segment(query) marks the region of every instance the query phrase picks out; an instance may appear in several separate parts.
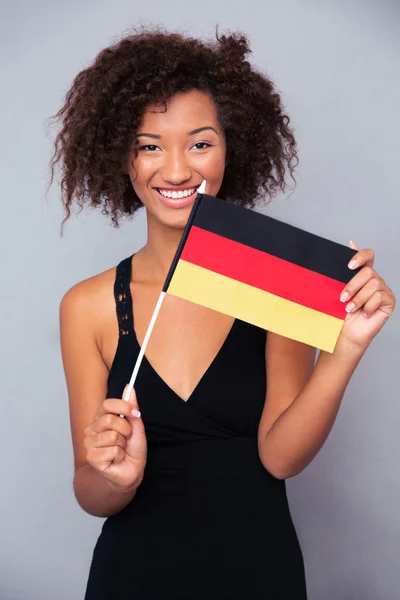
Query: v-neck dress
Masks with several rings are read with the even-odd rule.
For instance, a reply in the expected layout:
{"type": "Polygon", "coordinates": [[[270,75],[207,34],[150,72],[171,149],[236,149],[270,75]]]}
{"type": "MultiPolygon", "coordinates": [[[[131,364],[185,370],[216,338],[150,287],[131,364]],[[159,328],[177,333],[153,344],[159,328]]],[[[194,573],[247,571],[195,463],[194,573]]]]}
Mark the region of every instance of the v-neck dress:
{"type": "MultiPolygon", "coordinates": [[[[87,586],[85,600],[161,600],[165,599],[210,600],[234,599],[253,600],[303,600],[307,599],[303,557],[288,505],[285,482],[272,476],[260,461],[257,443],[257,431],[266,395],[265,330],[236,319],[222,346],[188,400],[184,401],[167,385],[145,357],[140,367],[135,387],[147,437],[148,457],[143,479],[130,503],[117,514],[105,520],[93,554],[87,586]]],[[[108,379],[107,397],[121,398],[125,385],[129,382],[140,348],[135,333],[130,287],[132,256],[121,261],[117,268],[114,291],[119,329],[119,342],[108,379]]]]}

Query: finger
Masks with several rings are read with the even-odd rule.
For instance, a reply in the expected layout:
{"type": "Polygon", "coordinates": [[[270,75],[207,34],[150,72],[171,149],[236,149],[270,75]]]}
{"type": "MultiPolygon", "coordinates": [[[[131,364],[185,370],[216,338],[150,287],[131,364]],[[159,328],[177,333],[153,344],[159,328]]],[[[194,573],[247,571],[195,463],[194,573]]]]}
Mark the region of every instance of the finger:
{"type": "Polygon", "coordinates": [[[356,243],[352,240],[350,240],[349,246],[353,249],[358,250],[359,250],[359,249],[356,243]]]}
{"type": "Polygon", "coordinates": [[[131,406],[131,411],[135,408],[138,414],[136,414],[133,416],[140,417],[140,410],[138,404],[136,392],[134,388],[132,388],[132,389],[128,399],[127,396],[127,392],[129,385],[128,383],[125,387],[123,395],[124,400],[127,399],[127,400],[131,406]]]}
{"type": "Polygon", "coordinates": [[[85,441],[88,448],[90,447],[97,448],[112,446],[118,446],[125,450],[127,439],[115,430],[109,430],[100,433],[92,437],[88,437],[85,441]]]}
{"type": "Polygon", "coordinates": [[[347,265],[351,269],[355,269],[364,266],[368,266],[373,267],[374,262],[375,258],[375,252],[371,249],[364,249],[358,251],[352,258],[347,265]]]}
{"type": "Polygon", "coordinates": [[[354,312],[359,309],[364,307],[365,304],[376,294],[380,294],[384,291],[381,288],[381,283],[379,279],[374,277],[375,278],[370,279],[351,300],[346,307],[346,312],[354,312]]]}
{"type": "MultiPolygon", "coordinates": [[[[128,392],[129,384],[127,384],[124,389],[123,394],[123,399],[127,402],[130,407],[130,417],[141,418],[141,413],[137,401],[136,392],[134,388],[132,388],[128,397],[128,392]]],[[[120,416],[123,417],[122,413],[120,416]]]]}
{"type": "Polygon", "coordinates": [[[96,415],[98,419],[103,415],[108,413],[117,415],[122,414],[125,416],[130,416],[132,408],[130,404],[121,399],[110,398],[103,401],[100,406],[96,415]]]}
{"type": "Polygon", "coordinates": [[[367,301],[363,307],[363,316],[367,318],[370,318],[374,313],[381,305],[383,300],[383,293],[381,292],[377,292],[367,301]]]}
{"type": "Polygon", "coordinates": [[[381,290],[375,293],[366,303],[363,308],[363,313],[366,318],[370,318],[378,309],[382,312],[387,314],[388,318],[392,313],[394,308],[393,299],[393,295],[392,291],[388,288],[383,291],[381,290]]]}
{"type": "Polygon", "coordinates": [[[87,453],[87,459],[90,464],[95,468],[100,471],[104,471],[113,463],[118,463],[125,459],[125,451],[118,446],[109,446],[111,447],[99,448],[91,448],[87,453]]]}
{"type": "Polygon", "coordinates": [[[343,289],[340,296],[340,300],[343,302],[347,302],[351,298],[371,280],[375,278],[379,279],[379,278],[375,271],[370,267],[364,267],[349,281],[343,289]]]}
{"type": "Polygon", "coordinates": [[[110,413],[103,415],[91,424],[91,428],[89,433],[98,433],[103,432],[109,430],[114,430],[120,434],[127,438],[131,435],[131,426],[129,420],[119,418],[119,416],[110,413]]]}

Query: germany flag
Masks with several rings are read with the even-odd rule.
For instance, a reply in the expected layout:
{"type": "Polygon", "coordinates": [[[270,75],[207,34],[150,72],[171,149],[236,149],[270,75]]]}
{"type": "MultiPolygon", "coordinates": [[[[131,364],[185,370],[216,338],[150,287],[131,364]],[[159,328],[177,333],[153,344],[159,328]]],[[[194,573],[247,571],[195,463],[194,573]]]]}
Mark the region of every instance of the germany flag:
{"type": "Polygon", "coordinates": [[[340,302],[340,295],[345,285],[357,272],[349,270],[348,263],[357,251],[350,248],[264,215],[205,194],[198,195],[164,286],[163,291],[232,316],[265,329],[332,353],[346,316],[345,305],[340,302]]]}

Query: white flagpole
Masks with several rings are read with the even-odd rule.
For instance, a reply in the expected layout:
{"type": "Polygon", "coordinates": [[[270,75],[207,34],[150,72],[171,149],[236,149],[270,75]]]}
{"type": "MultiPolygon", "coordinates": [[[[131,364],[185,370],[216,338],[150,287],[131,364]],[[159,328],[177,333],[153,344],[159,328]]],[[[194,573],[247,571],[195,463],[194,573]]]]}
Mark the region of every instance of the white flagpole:
{"type": "MultiPolygon", "coordinates": [[[[134,385],[137,375],[140,366],[152,331],[166,293],[165,291],[161,291],[160,295],[155,308],[145,335],[145,337],[135,364],[132,375],[124,396],[124,400],[128,401],[134,385]]],[[[204,180],[198,190],[198,194],[204,194],[206,186],[206,180],[204,180]]]]}
{"type": "Polygon", "coordinates": [[[148,327],[139,353],[136,361],[130,381],[128,385],[124,399],[128,400],[132,391],[136,378],[141,363],[152,331],[166,293],[162,291],[160,295],[155,308],[148,327]]]}

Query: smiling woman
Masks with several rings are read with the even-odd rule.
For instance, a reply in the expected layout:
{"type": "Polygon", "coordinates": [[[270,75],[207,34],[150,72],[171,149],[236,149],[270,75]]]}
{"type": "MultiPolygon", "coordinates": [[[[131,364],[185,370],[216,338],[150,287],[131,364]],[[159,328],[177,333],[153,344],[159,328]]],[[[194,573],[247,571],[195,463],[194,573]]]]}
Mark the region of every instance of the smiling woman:
{"type": "MultiPolygon", "coordinates": [[[[185,130],[181,122],[180,134],[188,137],[192,148],[198,142],[208,142],[212,146],[221,132],[227,141],[226,167],[218,196],[252,208],[258,200],[275,195],[277,191],[285,189],[287,174],[293,176],[297,160],[296,143],[279,95],[270,79],[250,65],[246,58],[250,51],[249,42],[243,34],[219,35],[215,44],[159,29],[149,31],[144,29],[101,51],[92,65],[77,75],[67,95],[65,104],[52,119],[62,120],[62,127],[56,139],[50,183],[58,166],[60,167],[63,198],[67,218],[74,203],[101,207],[103,213],[111,215],[113,223],[117,225],[121,217],[131,215],[143,205],[131,184],[127,166],[138,150],[137,141],[146,148],[145,153],[162,152],[155,140],[161,141],[158,136],[168,134],[167,123],[163,132],[152,129],[162,123],[162,113],[173,108],[171,101],[179,94],[197,90],[209,98],[203,108],[199,100],[192,107],[193,125],[185,130]],[[203,132],[208,136],[202,140],[202,131],[192,131],[204,127],[215,128],[203,132]],[[149,133],[150,138],[136,137],[140,133],[149,133]]],[[[171,123],[175,127],[180,114],[176,111],[171,123]]],[[[194,152],[205,150],[206,145],[194,148],[194,152]]]]}
{"type": "Polygon", "coordinates": [[[271,336],[262,329],[172,296],[166,297],[153,330],[131,398],[124,395],[148,325],[200,185],[205,180],[207,193],[247,207],[283,189],[297,162],[295,141],[272,81],[251,67],[245,56],[251,51],[243,34],[219,36],[214,44],[159,30],[140,31],[101,51],[92,65],[77,75],[57,116],[62,122],[52,162],[52,178],[57,165],[61,170],[62,198],[68,220],[73,204],[97,206],[118,225],[120,217],[133,215],[141,206],[147,212],[147,244],[112,268],[77,284],[66,293],[60,305],[61,348],[68,389],[75,464],[74,489],[78,502],[87,513],[107,518],[94,550],[85,599],[92,600],[183,598],[196,600],[227,598],[305,600],[306,590],[303,557],[289,511],[284,480],[289,471],[273,448],[267,452],[265,434],[306,385],[315,357],[313,348],[271,336]]]}
{"type": "Polygon", "coordinates": [[[169,102],[167,112],[154,105],[149,106],[144,114],[136,136],[137,141],[133,157],[129,156],[128,169],[133,189],[146,207],[149,227],[154,219],[167,226],[183,228],[186,223],[198,189],[204,179],[207,183],[207,192],[216,196],[221,187],[224,175],[226,158],[226,144],[224,132],[219,122],[215,105],[211,97],[207,92],[199,90],[177,93],[169,102]],[[170,211],[172,207],[180,211],[170,211]],[[141,145],[152,140],[151,144],[141,145]]]}

